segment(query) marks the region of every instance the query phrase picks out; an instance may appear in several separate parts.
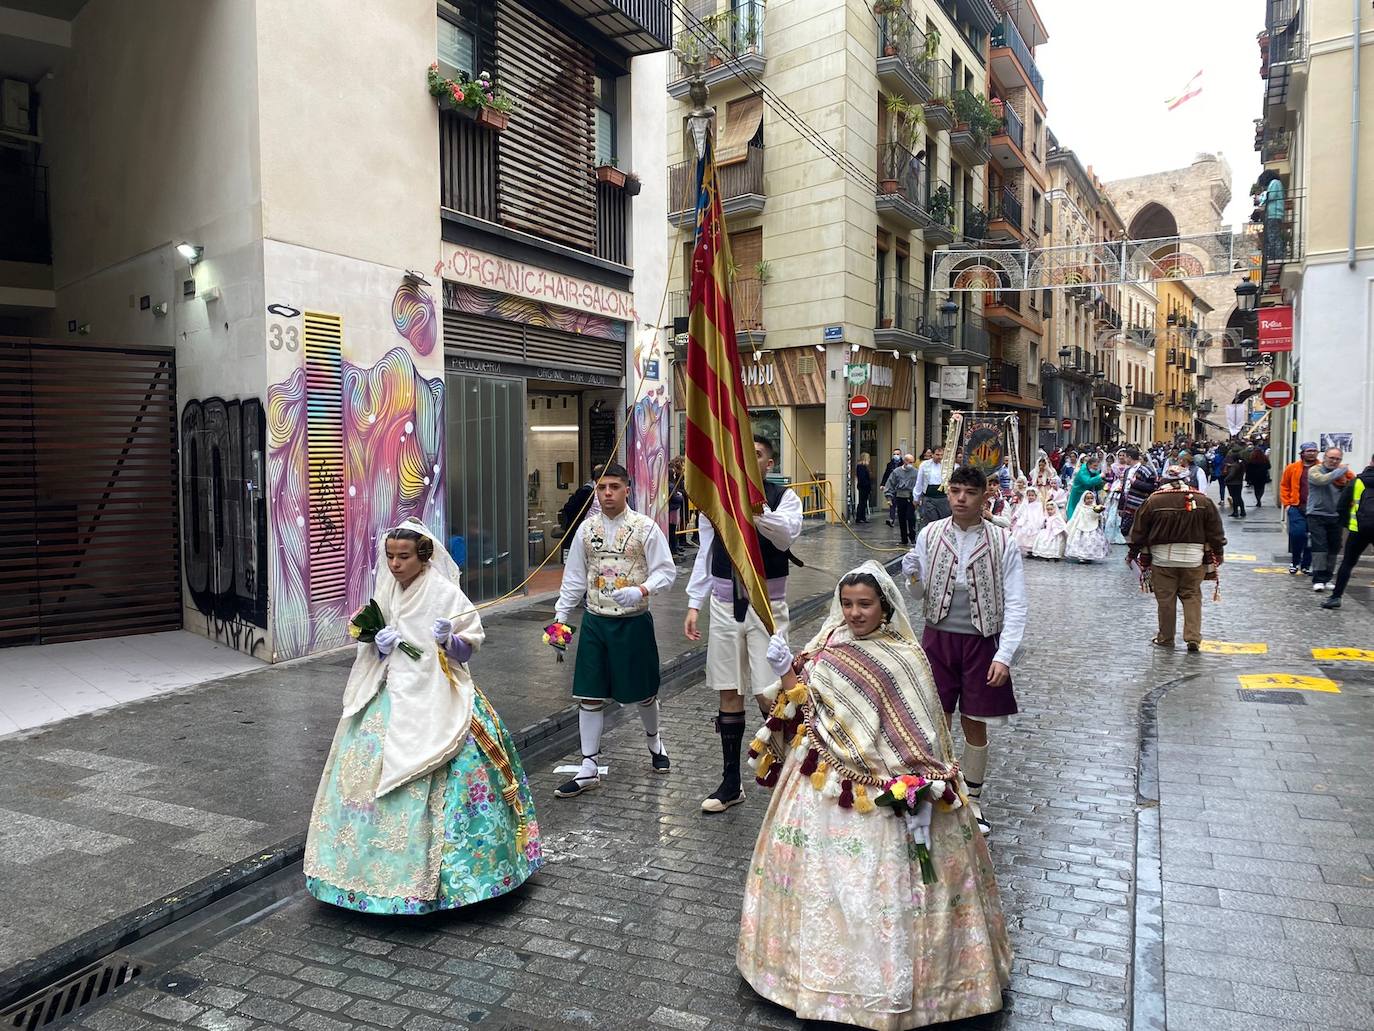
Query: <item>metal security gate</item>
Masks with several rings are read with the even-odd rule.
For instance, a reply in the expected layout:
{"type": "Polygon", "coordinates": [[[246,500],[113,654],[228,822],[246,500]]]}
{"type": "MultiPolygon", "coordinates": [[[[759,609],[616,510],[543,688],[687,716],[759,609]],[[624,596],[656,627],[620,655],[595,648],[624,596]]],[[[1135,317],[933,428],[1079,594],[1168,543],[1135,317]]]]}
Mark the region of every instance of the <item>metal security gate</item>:
{"type": "Polygon", "coordinates": [[[181,615],[174,352],[169,349],[93,346],[0,337],[0,646],[57,642],[180,629],[181,615]]]}

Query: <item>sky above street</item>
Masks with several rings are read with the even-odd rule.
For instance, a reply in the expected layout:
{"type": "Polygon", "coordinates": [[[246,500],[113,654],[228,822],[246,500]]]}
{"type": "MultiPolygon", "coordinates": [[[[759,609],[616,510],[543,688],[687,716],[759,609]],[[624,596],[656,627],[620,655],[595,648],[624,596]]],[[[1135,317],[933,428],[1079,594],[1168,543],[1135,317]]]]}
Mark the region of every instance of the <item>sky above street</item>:
{"type": "Polygon", "coordinates": [[[1261,115],[1262,85],[1257,35],[1264,27],[1264,0],[1036,0],[1050,39],[1037,49],[1036,60],[1044,76],[1049,125],[1063,147],[1071,149],[1105,181],[1187,166],[1199,152],[1223,152],[1233,171],[1233,196],[1224,218],[1235,228],[1247,218],[1252,205],[1246,192],[1261,171],[1254,142],[1253,119],[1261,115]],[[1199,70],[1202,93],[1171,112],[1167,100],[1180,94],[1199,70]]]}

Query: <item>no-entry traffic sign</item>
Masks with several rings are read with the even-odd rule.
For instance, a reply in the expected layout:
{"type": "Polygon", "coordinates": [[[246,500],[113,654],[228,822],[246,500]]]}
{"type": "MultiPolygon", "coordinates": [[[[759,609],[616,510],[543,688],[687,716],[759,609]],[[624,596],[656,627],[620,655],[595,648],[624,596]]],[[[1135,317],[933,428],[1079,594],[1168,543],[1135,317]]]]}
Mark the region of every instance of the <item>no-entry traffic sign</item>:
{"type": "Polygon", "coordinates": [[[852,416],[857,417],[862,417],[868,414],[871,406],[868,397],[862,394],[856,394],[849,400],[849,411],[852,416]]]}
{"type": "Polygon", "coordinates": [[[1262,401],[1268,408],[1284,408],[1293,402],[1295,394],[1292,384],[1283,380],[1273,380],[1262,388],[1260,395],[1262,401]]]}
{"type": "Polygon", "coordinates": [[[1072,418],[1064,418],[1061,423],[1062,430],[1072,430],[1073,426],[1072,418]]]}

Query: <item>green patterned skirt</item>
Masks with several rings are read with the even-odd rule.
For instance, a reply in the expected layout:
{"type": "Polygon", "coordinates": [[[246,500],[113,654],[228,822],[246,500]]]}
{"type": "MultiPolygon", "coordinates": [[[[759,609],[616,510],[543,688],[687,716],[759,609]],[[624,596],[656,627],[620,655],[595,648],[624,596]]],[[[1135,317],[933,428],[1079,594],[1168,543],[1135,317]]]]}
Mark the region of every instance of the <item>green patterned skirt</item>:
{"type": "Polygon", "coordinates": [[[421,914],[464,906],[514,890],[544,863],[533,800],[515,748],[501,720],[479,691],[474,698],[473,717],[503,749],[513,772],[525,816],[525,841],[519,841],[520,819],[501,793],[507,779],[473,737],[446,767],[375,798],[381,774],[383,745],[390,716],[390,695],[384,686],[364,710],[339,725],[311,814],[305,854],[306,889],[319,900],[364,913],[421,914]]]}

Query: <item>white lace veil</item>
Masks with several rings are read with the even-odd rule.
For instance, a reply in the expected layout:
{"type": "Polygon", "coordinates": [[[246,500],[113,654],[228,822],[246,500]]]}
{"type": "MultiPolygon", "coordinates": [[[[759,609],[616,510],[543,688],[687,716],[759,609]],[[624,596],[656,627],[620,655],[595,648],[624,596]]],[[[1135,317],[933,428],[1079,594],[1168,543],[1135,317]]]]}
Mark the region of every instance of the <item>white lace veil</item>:
{"type": "Polygon", "coordinates": [[[904,640],[914,644],[920,644],[907,612],[904,598],[885,568],[876,561],[869,560],[845,575],[835,588],[829,613],[821,629],[806,648],[807,653],[812,655],[829,640],[833,643],[840,643],[854,639],[845,621],[840,598],[841,584],[849,575],[863,573],[871,575],[878,584],[883,595],[891,606],[894,613],[888,622],[889,627],[904,640]]]}
{"type": "Polygon", "coordinates": [[[396,526],[382,530],[378,535],[376,545],[376,557],[374,569],[373,598],[387,581],[394,581],[386,561],[386,542],[389,534],[396,530],[403,530],[413,532],[429,540],[433,546],[433,555],[427,564],[428,570],[445,578],[456,586],[460,586],[461,571],[448,552],[442,541],[417,518],[411,516],[396,526]]]}

